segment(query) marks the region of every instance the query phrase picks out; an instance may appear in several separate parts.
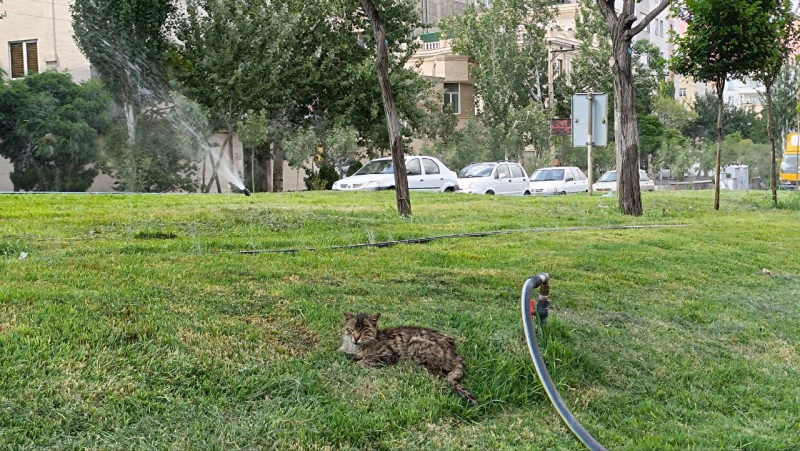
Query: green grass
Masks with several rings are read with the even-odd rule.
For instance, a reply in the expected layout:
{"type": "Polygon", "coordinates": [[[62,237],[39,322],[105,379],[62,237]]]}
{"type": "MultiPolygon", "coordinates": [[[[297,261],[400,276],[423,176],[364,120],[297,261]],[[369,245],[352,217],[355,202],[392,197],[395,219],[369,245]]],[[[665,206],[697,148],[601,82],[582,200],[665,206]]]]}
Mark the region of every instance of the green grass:
{"type": "Polygon", "coordinates": [[[773,208],[766,193],[722,193],[722,211],[713,212],[713,191],[644,193],[644,216],[636,218],[619,215],[614,198],[581,196],[520,198],[435,194],[412,194],[413,218],[398,218],[392,193],[304,193],[243,196],[225,195],[9,195],[0,197],[0,449],[204,450],[257,449],[488,449],[583,449],[557,416],[539,383],[523,339],[517,300],[526,277],[544,270],[552,275],[551,317],[538,337],[549,369],[567,403],[588,430],[609,449],[656,450],[797,450],[800,440],[800,194],[781,192],[779,208],[773,208]],[[466,385],[481,401],[479,409],[468,406],[442,382],[407,364],[375,370],[363,369],[334,351],[340,343],[344,311],[381,311],[383,325],[415,324],[436,328],[454,337],[468,362],[466,385]],[[523,229],[534,231],[379,248],[246,254],[239,251],[314,248],[472,232],[523,229]],[[610,230],[600,227],[650,224],[687,225],[683,227],[610,230]]]}

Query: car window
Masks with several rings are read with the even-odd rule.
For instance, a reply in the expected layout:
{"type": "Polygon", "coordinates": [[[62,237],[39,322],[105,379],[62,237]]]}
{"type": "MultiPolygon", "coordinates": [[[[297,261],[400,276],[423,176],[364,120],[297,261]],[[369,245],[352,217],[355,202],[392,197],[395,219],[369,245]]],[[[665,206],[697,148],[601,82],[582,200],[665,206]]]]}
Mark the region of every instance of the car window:
{"type": "Polygon", "coordinates": [[[576,170],[577,176],[577,180],[581,180],[582,181],[586,180],[586,176],[585,175],[581,170],[576,170]]]}
{"type": "Polygon", "coordinates": [[[509,179],[510,175],[508,165],[504,164],[500,164],[502,165],[498,165],[497,170],[498,178],[504,177],[509,179]]]}
{"type": "Polygon", "coordinates": [[[495,163],[476,163],[468,166],[459,171],[458,176],[460,178],[487,177],[490,176],[495,166],[495,163]]]}
{"type": "Polygon", "coordinates": [[[565,180],[567,179],[576,180],[575,174],[573,170],[573,169],[570,168],[566,170],[565,180]]]}
{"type": "Polygon", "coordinates": [[[440,174],[440,169],[437,163],[432,160],[428,158],[423,158],[422,160],[424,169],[426,174],[440,174]]]}
{"type": "Polygon", "coordinates": [[[531,181],[562,181],[564,178],[564,169],[540,169],[535,172],[531,177],[531,181]]]}
{"type": "Polygon", "coordinates": [[[407,174],[410,175],[422,175],[420,163],[418,158],[412,158],[414,159],[407,160],[406,164],[407,174]]]}
{"type": "Polygon", "coordinates": [[[522,168],[519,165],[513,164],[510,167],[511,173],[514,178],[517,178],[524,177],[522,168]]]}
{"type": "Polygon", "coordinates": [[[608,171],[602,175],[598,181],[599,182],[616,182],[616,171],[608,171]]]}
{"type": "Polygon", "coordinates": [[[379,174],[393,174],[393,169],[392,160],[387,159],[385,160],[375,160],[371,161],[356,172],[354,175],[379,174]]]}

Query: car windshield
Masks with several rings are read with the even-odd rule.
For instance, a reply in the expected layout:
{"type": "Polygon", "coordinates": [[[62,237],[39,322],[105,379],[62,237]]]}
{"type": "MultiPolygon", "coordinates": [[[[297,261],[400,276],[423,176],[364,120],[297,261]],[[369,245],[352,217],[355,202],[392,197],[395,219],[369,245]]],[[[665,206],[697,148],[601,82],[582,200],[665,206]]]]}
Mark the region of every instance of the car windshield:
{"type": "Polygon", "coordinates": [[[604,173],[598,180],[598,182],[616,182],[617,180],[616,171],[611,171],[604,173]]]}
{"type": "Polygon", "coordinates": [[[559,181],[563,180],[564,176],[564,169],[541,169],[536,171],[531,178],[532,181],[559,181]]]}
{"type": "Polygon", "coordinates": [[[787,173],[794,172],[798,171],[797,161],[798,162],[798,154],[785,154],[781,166],[781,171],[787,173]]]}
{"type": "Polygon", "coordinates": [[[496,164],[484,163],[480,163],[478,164],[472,164],[459,171],[458,176],[460,178],[465,178],[486,177],[490,175],[492,171],[496,164]]]}
{"type": "Polygon", "coordinates": [[[371,161],[356,172],[354,175],[384,174],[393,174],[393,167],[392,160],[388,159],[386,160],[375,160],[371,161]]]}

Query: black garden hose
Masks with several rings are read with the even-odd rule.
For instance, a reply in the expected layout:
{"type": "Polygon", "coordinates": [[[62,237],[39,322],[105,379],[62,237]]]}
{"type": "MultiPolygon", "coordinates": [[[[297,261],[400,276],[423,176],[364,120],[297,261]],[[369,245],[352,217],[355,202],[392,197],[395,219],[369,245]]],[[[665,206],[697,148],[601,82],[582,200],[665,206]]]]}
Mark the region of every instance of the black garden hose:
{"type": "Polygon", "coordinates": [[[566,424],[578,439],[592,451],[607,451],[579,422],[566,405],[560,395],[549,374],[537,343],[535,325],[533,317],[533,310],[539,315],[542,325],[546,321],[549,304],[549,274],[541,273],[529,278],[525,283],[522,290],[521,302],[522,317],[528,346],[539,378],[547,394],[555,408],[566,424]],[[532,304],[532,292],[537,288],[541,289],[536,304],[532,304]]]}

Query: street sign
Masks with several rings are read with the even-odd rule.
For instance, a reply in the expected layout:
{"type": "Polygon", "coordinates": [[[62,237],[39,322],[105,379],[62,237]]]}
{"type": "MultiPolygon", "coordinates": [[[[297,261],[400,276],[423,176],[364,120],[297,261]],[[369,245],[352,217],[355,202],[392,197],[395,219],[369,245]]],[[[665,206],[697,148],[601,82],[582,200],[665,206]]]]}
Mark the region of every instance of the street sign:
{"type": "MultiPolygon", "coordinates": [[[[589,103],[588,94],[584,93],[575,93],[572,99],[572,139],[574,147],[588,147],[589,117],[589,103]]],[[[592,116],[591,120],[592,130],[592,146],[597,147],[603,147],[607,146],[608,131],[608,120],[607,116],[608,104],[608,95],[603,93],[592,93],[592,116]]]]}
{"type": "Polygon", "coordinates": [[[571,135],[572,131],[572,123],[571,119],[567,118],[552,118],[551,121],[551,135],[558,136],[567,136],[571,135]]]}

